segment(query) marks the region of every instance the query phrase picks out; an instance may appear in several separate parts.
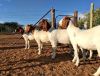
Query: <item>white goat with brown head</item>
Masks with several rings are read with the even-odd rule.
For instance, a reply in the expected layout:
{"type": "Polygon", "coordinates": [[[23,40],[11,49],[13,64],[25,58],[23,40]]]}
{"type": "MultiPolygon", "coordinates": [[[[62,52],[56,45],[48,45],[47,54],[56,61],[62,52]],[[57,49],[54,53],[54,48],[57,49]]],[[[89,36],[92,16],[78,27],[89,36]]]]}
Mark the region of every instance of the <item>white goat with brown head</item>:
{"type": "Polygon", "coordinates": [[[46,43],[49,42],[48,33],[49,32],[47,32],[50,27],[48,28],[46,27],[51,25],[46,21],[48,20],[42,19],[44,20],[40,21],[39,25],[39,29],[38,30],[36,26],[28,25],[25,27],[25,32],[30,33],[32,33],[33,38],[34,38],[38,45],[38,54],[41,54],[41,52],[43,44],[41,43],[46,42],[46,43]],[[43,26],[44,24],[44,28],[43,26]],[[42,29],[43,29],[43,30],[42,31],[42,29]]]}
{"type": "Polygon", "coordinates": [[[79,64],[78,49],[79,51],[78,46],[81,48],[89,50],[97,50],[99,58],[100,56],[100,34],[99,36],[100,32],[100,25],[92,28],[91,29],[83,30],[82,30],[77,27],[75,27],[73,21],[68,17],[67,17],[63,20],[61,21],[69,21],[69,23],[67,29],[68,35],[70,39],[72,45],[74,49],[74,57],[72,61],[77,63],[75,63],[76,66],[80,65],[79,64]]]}
{"type": "Polygon", "coordinates": [[[29,41],[34,40],[34,38],[33,34],[29,33],[30,34],[26,33],[25,33],[24,29],[22,27],[18,27],[16,30],[16,32],[17,32],[21,33],[23,38],[24,38],[25,44],[25,49],[29,49],[30,47],[29,41]]]}

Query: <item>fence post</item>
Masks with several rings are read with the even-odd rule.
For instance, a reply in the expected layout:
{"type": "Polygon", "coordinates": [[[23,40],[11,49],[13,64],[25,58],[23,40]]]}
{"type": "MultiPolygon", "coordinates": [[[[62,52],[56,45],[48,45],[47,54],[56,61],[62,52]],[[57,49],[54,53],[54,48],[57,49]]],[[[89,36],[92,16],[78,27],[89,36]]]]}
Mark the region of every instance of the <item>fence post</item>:
{"type": "Polygon", "coordinates": [[[51,23],[53,28],[56,28],[56,23],[55,20],[56,22],[55,17],[55,9],[53,8],[51,8],[51,23]]]}
{"type": "Polygon", "coordinates": [[[78,11],[75,11],[74,14],[74,22],[75,26],[78,26],[77,20],[78,18],[78,11]]]}
{"type": "Polygon", "coordinates": [[[94,3],[91,3],[90,12],[90,28],[92,28],[93,24],[93,17],[94,7],[94,3]]]}

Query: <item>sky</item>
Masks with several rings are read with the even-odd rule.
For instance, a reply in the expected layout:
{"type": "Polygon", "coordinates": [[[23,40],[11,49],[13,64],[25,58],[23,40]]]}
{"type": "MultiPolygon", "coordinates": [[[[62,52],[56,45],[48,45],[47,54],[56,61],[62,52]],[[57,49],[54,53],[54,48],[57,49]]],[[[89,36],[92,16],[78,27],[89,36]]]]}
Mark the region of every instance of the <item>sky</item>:
{"type": "MultiPolygon", "coordinates": [[[[76,9],[78,11],[79,15],[79,16],[83,16],[84,13],[88,13],[90,10],[90,6],[93,1],[94,5],[94,9],[99,8],[100,8],[100,0],[0,0],[0,23],[9,22],[19,22],[17,23],[25,25],[28,24],[34,24],[48,11],[53,7],[56,11],[55,10],[56,14],[55,12],[56,17],[58,15],[69,15],[67,14],[73,15],[73,13],[76,9]]],[[[50,20],[51,18],[50,14],[49,14],[44,18],[46,18],[50,20]]],[[[59,17],[56,19],[58,20],[61,18],[59,17]]]]}

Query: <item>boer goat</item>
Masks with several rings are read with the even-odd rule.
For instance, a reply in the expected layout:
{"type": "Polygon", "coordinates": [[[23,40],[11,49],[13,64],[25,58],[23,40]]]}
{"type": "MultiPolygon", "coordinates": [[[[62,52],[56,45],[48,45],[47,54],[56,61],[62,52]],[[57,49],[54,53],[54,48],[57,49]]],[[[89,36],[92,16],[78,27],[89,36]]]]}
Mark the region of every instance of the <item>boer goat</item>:
{"type": "Polygon", "coordinates": [[[38,54],[41,54],[41,52],[43,45],[42,43],[44,42],[48,43],[46,42],[49,42],[48,33],[47,31],[49,30],[50,26],[50,25],[46,19],[44,19],[40,21],[39,24],[38,28],[37,30],[36,26],[28,25],[25,27],[25,32],[30,33],[31,32],[33,37],[37,43],[38,45],[38,54]],[[43,26],[44,24],[44,28],[43,26]],[[48,25],[49,27],[47,27],[48,25]]]}
{"type": "MultiPolygon", "coordinates": [[[[28,26],[26,26],[25,30],[26,32],[29,32],[29,31],[32,32],[33,35],[34,35],[34,39],[35,39],[38,45],[38,49],[39,51],[38,51],[38,54],[41,54],[41,49],[42,49],[42,42],[50,42],[52,46],[52,58],[55,58],[56,54],[57,43],[68,44],[70,43],[69,38],[67,34],[67,29],[54,29],[51,31],[52,28],[48,28],[48,30],[46,30],[47,29],[47,27],[46,27],[46,29],[43,29],[45,27],[41,21],[41,26],[42,26],[42,28],[40,28],[41,30],[38,30],[35,28],[35,29],[32,29],[33,28],[33,26],[30,26],[28,25],[28,26]],[[27,29],[30,29],[30,30],[27,30],[27,29]],[[34,31],[33,33],[32,31],[34,31]]],[[[49,25],[46,25],[46,26],[49,26],[49,25]]],[[[46,20],[45,22],[47,22],[46,20]]],[[[48,23],[45,23],[48,24],[48,23]]],[[[44,22],[44,21],[43,21],[44,22]]]]}
{"type": "MultiPolygon", "coordinates": [[[[90,51],[95,50],[97,50],[99,58],[100,56],[100,35],[99,37],[100,31],[100,25],[92,28],[90,29],[84,30],[78,29],[80,28],[75,27],[73,22],[69,17],[65,17],[65,20],[62,19],[61,24],[63,20],[64,21],[68,21],[69,23],[68,27],[67,28],[68,35],[72,45],[74,49],[74,57],[72,61],[77,63],[74,64],[77,66],[79,65],[79,61],[78,52],[79,51],[78,47],[82,48],[83,49],[92,50],[90,51]]],[[[65,25],[67,25],[66,23],[65,25]]]]}
{"type": "Polygon", "coordinates": [[[25,42],[25,49],[29,49],[30,47],[29,41],[32,40],[34,40],[34,37],[32,33],[28,33],[30,34],[24,32],[24,29],[22,27],[18,27],[16,30],[16,32],[17,32],[21,33],[23,38],[24,38],[25,42]]]}

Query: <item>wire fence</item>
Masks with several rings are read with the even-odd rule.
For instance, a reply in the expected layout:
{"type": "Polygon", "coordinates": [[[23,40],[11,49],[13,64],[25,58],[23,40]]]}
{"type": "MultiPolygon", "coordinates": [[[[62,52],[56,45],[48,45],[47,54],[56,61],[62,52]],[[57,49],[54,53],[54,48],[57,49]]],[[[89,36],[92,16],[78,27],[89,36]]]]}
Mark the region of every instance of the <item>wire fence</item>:
{"type": "MultiPolygon", "coordinates": [[[[23,19],[24,23],[26,21],[27,22],[31,22],[31,24],[37,25],[39,21],[40,21],[44,18],[49,20],[48,21],[52,22],[52,21],[51,17],[52,19],[51,15],[52,17],[51,12],[51,8],[50,10],[43,14],[42,12],[41,16],[39,15],[37,14],[39,13],[34,13],[36,12],[32,13],[37,15],[34,17],[28,16],[30,17],[25,16],[27,17],[24,17],[25,14],[27,15],[29,15],[25,13],[21,14],[17,15],[11,15],[10,17],[10,14],[4,18],[7,19],[5,18],[10,19],[14,20],[13,19],[13,18],[18,19],[20,18],[23,19]],[[22,17],[19,17],[20,16],[22,17]],[[32,24],[32,22],[33,22],[33,23],[32,24]]],[[[55,18],[56,25],[60,19],[64,16],[65,16],[67,15],[62,15],[63,12],[67,12],[64,10],[55,10],[54,14],[55,12],[56,14],[54,18],[55,18]]],[[[13,33],[15,29],[15,28],[10,27],[8,26],[4,26],[0,25],[0,31],[1,33],[6,32],[13,33]]],[[[66,16],[70,16],[72,15],[68,15],[66,16]]],[[[2,16],[1,19],[2,21],[2,16]]]]}

